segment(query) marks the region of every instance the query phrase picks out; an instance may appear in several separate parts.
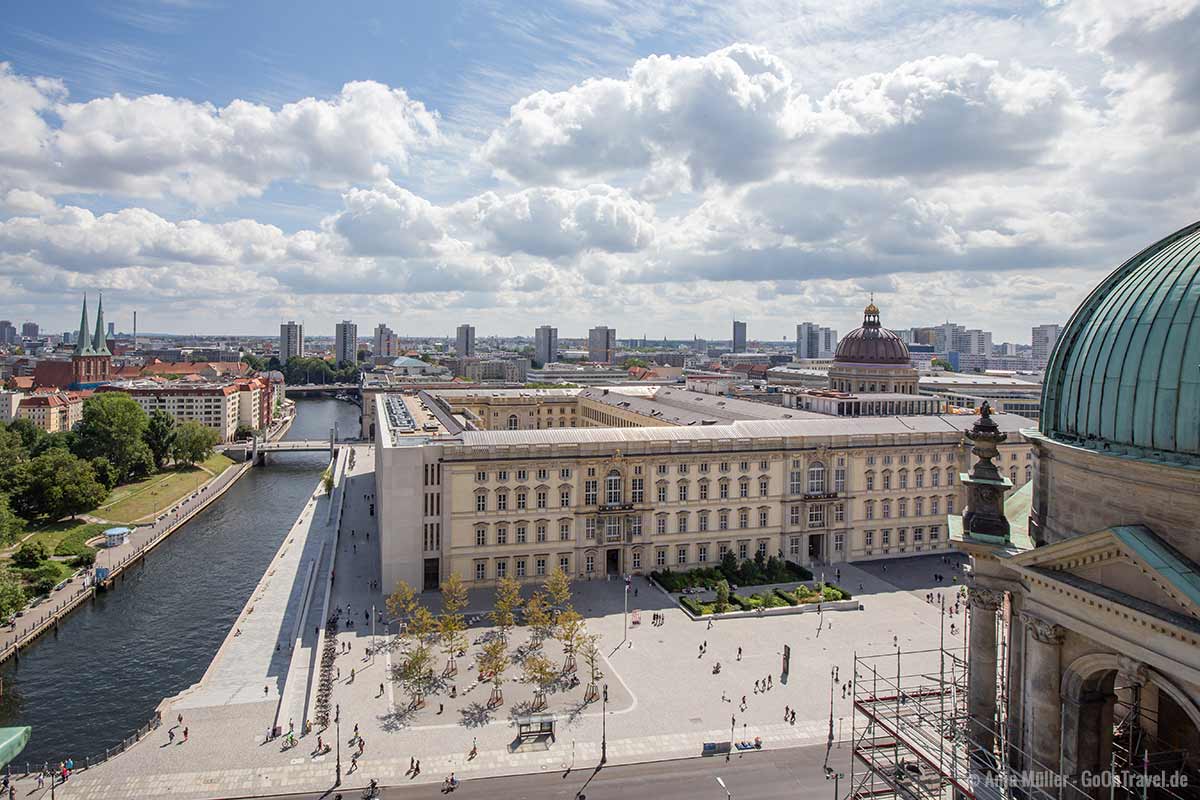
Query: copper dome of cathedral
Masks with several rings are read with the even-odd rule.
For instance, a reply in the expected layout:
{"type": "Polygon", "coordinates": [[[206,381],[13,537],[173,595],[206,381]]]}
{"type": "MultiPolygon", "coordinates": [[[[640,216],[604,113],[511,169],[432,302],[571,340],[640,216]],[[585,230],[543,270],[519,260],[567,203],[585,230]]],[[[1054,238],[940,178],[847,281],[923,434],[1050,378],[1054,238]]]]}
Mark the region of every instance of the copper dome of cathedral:
{"type": "Polygon", "coordinates": [[[881,326],[878,307],[872,302],[865,308],[863,326],[847,334],[838,344],[834,358],[835,362],[842,363],[910,366],[910,356],[907,346],[894,332],[881,326]]]}

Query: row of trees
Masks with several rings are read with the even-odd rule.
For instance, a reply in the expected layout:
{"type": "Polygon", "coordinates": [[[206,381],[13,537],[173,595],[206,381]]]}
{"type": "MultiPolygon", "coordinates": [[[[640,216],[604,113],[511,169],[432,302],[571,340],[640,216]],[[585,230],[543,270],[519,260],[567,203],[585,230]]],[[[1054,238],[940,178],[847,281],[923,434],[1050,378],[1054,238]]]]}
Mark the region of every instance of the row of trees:
{"type": "Polygon", "coordinates": [[[143,478],[155,471],[165,469],[170,462],[189,467],[206,459],[220,440],[217,432],[193,420],[180,424],[161,410],[148,415],[133,398],[121,392],[101,393],[85,400],[80,423],[71,431],[47,433],[27,419],[16,419],[0,431],[0,543],[12,543],[21,528],[9,515],[13,513],[26,521],[54,520],[88,511],[101,504],[116,485],[143,478]]]}
{"type": "MultiPolygon", "coordinates": [[[[488,705],[494,707],[503,703],[503,683],[512,666],[520,665],[523,679],[535,687],[534,707],[544,708],[548,691],[564,676],[577,670],[576,653],[584,659],[588,667],[589,683],[585,692],[585,703],[598,697],[597,684],[601,677],[598,637],[587,633],[582,616],[572,608],[569,577],[558,568],[549,574],[543,586],[527,600],[522,600],[520,583],[512,578],[499,579],[490,618],[494,628],[475,658],[480,682],[488,681],[493,685],[488,705]],[[523,646],[511,648],[512,633],[520,618],[529,629],[529,637],[523,646]],[[563,657],[561,666],[545,652],[545,643],[552,639],[561,646],[563,657]]],[[[410,708],[420,708],[426,696],[437,691],[444,680],[458,673],[457,659],[467,651],[465,610],[468,602],[468,589],[457,574],[452,574],[442,587],[442,612],[437,616],[421,604],[414,589],[402,581],[387,601],[389,612],[403,622],[398,638],[402,651],[392,675],[410,699],[410,708]],[[440,679],[435,674],[435,649],[440,649],[446,658],[440,679]]]]}

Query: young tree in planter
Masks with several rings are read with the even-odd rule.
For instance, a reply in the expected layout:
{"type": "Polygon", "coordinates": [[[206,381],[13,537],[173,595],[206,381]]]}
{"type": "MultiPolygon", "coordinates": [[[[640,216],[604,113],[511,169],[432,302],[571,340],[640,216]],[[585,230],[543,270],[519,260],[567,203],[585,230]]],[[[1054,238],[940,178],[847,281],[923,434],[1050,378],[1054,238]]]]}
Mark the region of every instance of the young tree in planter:
{"type": "Polygon", "coordinates": [[[535,592],[525,604],[525,620],[530,629],[530,646],[536,649],[540,648],[544,639],[550,636],[552,625],[550,618],[549,608],[544,595],[540,592],[535,592]]]}
{"type": "Polygon", "coordinates": [[[466,647],[465,631],[466,626],[462,611],[466,608],[468,601],[467,587],[457,573],[452,573],[442,585],[443,612],[438,621],[440,640],[448,661],[442,675],[448,677],[457,674],[456,654],[466,647]]]}
{"type": "Polygon", "coordinates": [[[527,656],[522,663],[524,679],[535,686],[534,708],[539,710],[545,707],[547,703],[546,695],[550,687],[558,679],[559,674],[553,663],[543,654],[538,651],[527,656]]]}
{"type": "Polygon", "coordinates": [[[404,581],[399,581],[393,593],[387,597],[385,603],[390,615],[397,619],[404,620],[414,611],[418,604],[415,590],[404,581]]]}
{"type": "Polygon", "coordinates": [[[516,615],[521,605],[520,588],[519,582],[512,578],[504,577],[497,582],[496,596],[491,614],[492,621],[500,631],[501,637],[507,642],[509,632],[516,622],[516,615]]]}
{"type": "Polygon", "coordinates": [[[433,655],[431,642],[437,630],[437,621],[431,612],[425,607],[417,605],[409,615],[402,637],[405,649],[398,665],[396,672],[405,692],[410,696],[410,707],[417,708],[423,706],[424,697],[431,691],[433,684],[433,655]]]}
{"type": "Polygon", "coordinates": [[[565,658],[563,669],[564,674],[573,672],[577,669],[575,654],[580,644],[584,631],[584,625],[583,618],[573,608],[569,608],[558,616],[556,628],[555,627],[556,637],[563,647],[565,658]]]}
{"type": "Polygon", "coordinates": [[[571,595],[570,580],[566,573],[559,567],[555,567],[549,574],[544,584],[545,593],[549,598],[551,604],[560,609],[570,608],[571,602],[571,595]]]}
{"type": "Polygon", "coordinates": [[[505,672],[509,665],[509,660],[506,640],[501,636],[496,636],[487,641],[477,658],[477,665],[480,681],[490,681],[493,686],[487,707],[492,708],[503,704],[502,686],[505,672]]]}
{"type": "Polygon", "coordinates": [[[597,635],[583,635],[581,639],[580,651],[588,668],[589,682],[586,688],[584,702],[592,702],[599,696],[598,683],[605,676],[600,668],[601,658],[597,635]]]}

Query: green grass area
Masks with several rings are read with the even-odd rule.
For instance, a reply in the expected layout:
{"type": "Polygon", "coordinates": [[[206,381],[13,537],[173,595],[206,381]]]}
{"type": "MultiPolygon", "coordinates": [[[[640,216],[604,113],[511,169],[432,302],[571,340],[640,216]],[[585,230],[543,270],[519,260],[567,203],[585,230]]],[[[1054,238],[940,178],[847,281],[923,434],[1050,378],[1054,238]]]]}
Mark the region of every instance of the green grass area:
{"type": "Polygon", "coordinates": [[[14,567],[9,559],[0,559],[0,566],[10,568],[15,575],[19,576],[25,586],[27,598],[31,600],[36,597],[44,595],[57,584],[74,574],[75,568],[66,563],[49,560],[43,562],[37,567],[31,569],[14,567]],[[39,583],[41,588],[46,591],[39,591],[39,583]]]}
{"type": "Polygon", "coordinates": [[[89,551],[94,552],[94,548],[88,547],[83,543],[87,540],[99,535],[110,526],[102,524],[68,520],[49,524],[34,531],[26,542],[42,542],[52,556],[76,556],[89,551]]]}
{"type": "Polygon", "coordinates": [[[219,474],[235,462],[221,454],[214,454],[199,467],[184,469],[173,469],[158,473],[140,481],[118,487],[114,490],[107,502],[93,512],[97,516],[118,522],[132,523],[151,518],[183,497],[193,492],[215,475],[219,474]]]}

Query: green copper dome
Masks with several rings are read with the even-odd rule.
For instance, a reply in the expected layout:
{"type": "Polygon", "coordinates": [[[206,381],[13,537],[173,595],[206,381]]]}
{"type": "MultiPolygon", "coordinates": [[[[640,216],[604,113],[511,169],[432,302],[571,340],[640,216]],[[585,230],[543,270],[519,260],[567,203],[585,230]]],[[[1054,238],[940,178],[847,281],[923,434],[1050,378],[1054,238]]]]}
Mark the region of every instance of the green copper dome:
{"type": "Polygon", "coordinates": [[[1141,251],[1109,275],[1074,313],[1058,340],[1046,371],[1040,425],[1043,435],[1106,452],[1200,465],[1200,223],[1195,223],[1141,251]]]}

